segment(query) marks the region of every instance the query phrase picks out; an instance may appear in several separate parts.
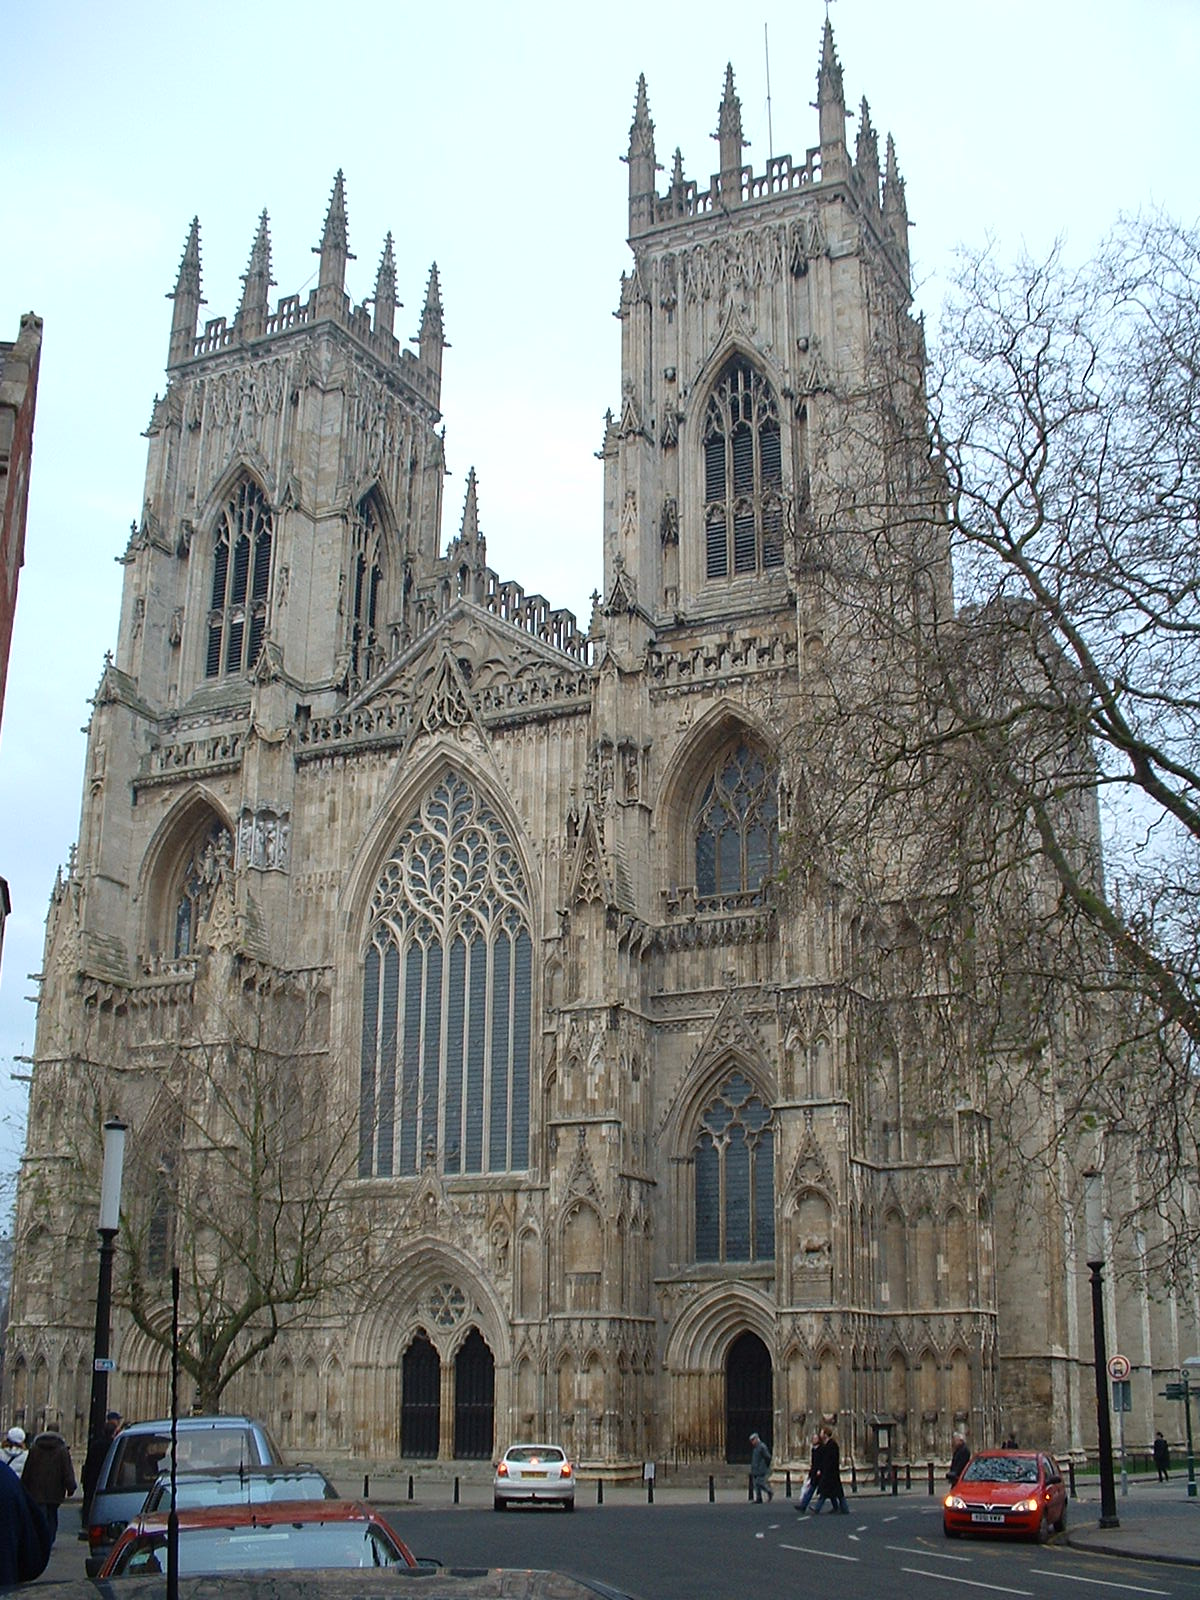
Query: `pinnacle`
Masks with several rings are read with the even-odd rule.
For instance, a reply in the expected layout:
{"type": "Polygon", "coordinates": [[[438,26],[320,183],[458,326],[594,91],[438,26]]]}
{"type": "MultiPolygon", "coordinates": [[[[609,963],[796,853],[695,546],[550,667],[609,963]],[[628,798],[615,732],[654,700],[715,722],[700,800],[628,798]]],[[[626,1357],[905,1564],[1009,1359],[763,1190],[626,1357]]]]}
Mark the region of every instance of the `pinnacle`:
{"type": "Polygon", "coordinates": [[[198,216],[193,216],[177,276],[176,287],[169,299],[189,291],[199,292],[201,263],[200,258],[199,225],[198,216]]]}
{"type": "Polygon", "coordinates": [[[842,70],[838,61],[832,26],[827,14],[824,26],[821,58],[818,75],[819,94],[823,97],[828,92],[838,99],[842,98],[842,70]]]}

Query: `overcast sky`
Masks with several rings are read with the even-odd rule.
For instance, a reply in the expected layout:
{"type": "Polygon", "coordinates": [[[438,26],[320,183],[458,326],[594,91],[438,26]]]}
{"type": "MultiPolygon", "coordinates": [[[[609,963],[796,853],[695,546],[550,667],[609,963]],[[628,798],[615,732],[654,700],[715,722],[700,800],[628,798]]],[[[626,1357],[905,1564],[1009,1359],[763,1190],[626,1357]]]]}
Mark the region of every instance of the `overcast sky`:
{"type": "MultiPolygon", "coordinates": [[[[360,0],[354,5],[217,0],[190,7],[117,0],[16,0],[7,7],[3,118],[6,219],[0,258],[0,338],[15,339],[21,312],[35,309],[45,320],[26,548],[0,742],[0,867],[13,895],[0,981],[0,1171],[15,1161],[26,1086],[10,1077],[34,1045],[33,993],[50,887],[77,834],[86,720],[106,649],[115,649],[122,553],[143,499],[144,429],[164,377],[172,289],[191,216],[200,216],[205,316],[234,315],[259,211],[269,211],[277,295],[307,292],[334,172],[345,169],[351,249],[347,289],[356,302],[371,294],[385,232],[395,234],[401,339],[416,332],[431,261],[439,264],[448,340],[443,387],[448,467],[445,538],[456,531],[468,468],[478,468],[481,523],[493,568],[587,619],[600,574],[601,480],[597,459],[606,407],[619,405],[618,280],[627,263],[625,154],[638,72],[645,72],[664,189],[676,144],[688,177],[707,183],[726,61],[732,62],[752,164],[816,144],[815,82],[824,0],[642,6],[360,0]]],[[[835,0],[830,9],[850,109],[866,94],[878,133],[893,132],[907,191],[918,304],[932,324],[955,247],[994,236],[1003,254],[1044,250],[1061,233],[1072,255],[1086,256],[1119,212],[1158,205],[1191,222],[1199,210],[1195,106],[1200,67],[1198,0],[1004,0],[835,0]]]]}

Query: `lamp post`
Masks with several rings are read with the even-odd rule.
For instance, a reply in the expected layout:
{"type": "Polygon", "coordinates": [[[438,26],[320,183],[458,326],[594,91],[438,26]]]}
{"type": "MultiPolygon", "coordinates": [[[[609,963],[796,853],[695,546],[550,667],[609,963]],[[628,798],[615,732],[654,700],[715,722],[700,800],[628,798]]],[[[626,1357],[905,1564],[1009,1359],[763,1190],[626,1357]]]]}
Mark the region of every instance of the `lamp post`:
{"type": "Polygon", "coordinates": [[[111,1118],[103,1124],[103,1167],[98,1230],[100,1245],[87,1454],[82,1475],[83,1499],[83,1516],[86,1521],[92,1495],[109,1442],[105,1428],[108,1400],[108,1375],[113,1366],[109,1356],[112,1273],[116,1234],[119,1230],[120,1202],[125,1140],[127,1125],[119,1119],[111,1118]]]}
{"type": "Polygon", "coordinates": [[[1091,1284],[1101,1501],[1099,1525],[1103,1528],[1118,1527],[1113,1461],[1102,1285],[1102,1270],[1104,1258],[1104,1240],[1102,1176],[1098,1171],[1084,1173],[1085,1195],[1085,1246],[1091,1284]]]}

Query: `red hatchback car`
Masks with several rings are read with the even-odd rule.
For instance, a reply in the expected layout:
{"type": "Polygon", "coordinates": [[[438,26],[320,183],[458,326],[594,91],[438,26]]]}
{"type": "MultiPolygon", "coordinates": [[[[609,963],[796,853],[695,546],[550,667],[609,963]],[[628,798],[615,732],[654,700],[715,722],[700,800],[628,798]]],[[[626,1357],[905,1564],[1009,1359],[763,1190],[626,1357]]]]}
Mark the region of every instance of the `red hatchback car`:
{"type": "MultiPolygon", "coordinates": [[[[321,1500],[195,1508],[178,1511],[180,1576],[304,1569],[410,1567],[422,1565],[384,1519],[359,1502],[321,1500]]],[[[118,1538],[101,1570],[100,1577],[166,1572],[167,1517],[163,1513],[140,1515],[118,1538]]]]}
{"type": "Polygon", "coordinates": [[[943,1529],[947,1538],[967,1533],[1018,1533],[1041,1540],[1047,1537],[1050,1528],[1059,1533],[1066,1527],[1067,1489],[1054,1457],[1040,1451],[992,1450],[973,1455],[959,1478],[943,1499],[943,1529]]]}

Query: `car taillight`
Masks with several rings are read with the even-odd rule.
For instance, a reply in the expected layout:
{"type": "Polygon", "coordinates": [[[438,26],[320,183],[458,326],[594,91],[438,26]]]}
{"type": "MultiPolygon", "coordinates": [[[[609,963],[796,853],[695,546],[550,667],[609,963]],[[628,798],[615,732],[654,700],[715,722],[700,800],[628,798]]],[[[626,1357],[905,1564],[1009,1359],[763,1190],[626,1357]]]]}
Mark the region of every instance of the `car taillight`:
{"type": "Polygon", "coordinates": [[[572,1465],[568,1462],[564,1462],[561,1468],[561,1476],[568,1479],[572,1474],[572,1465]]]}
{"type": "Polygon", "coordinates": [[[91,1525],[88,1529],[88,1539],[90,1551],[94,1552],[97,1546],[102,1542],[105,1530],[103,1525],[91,1525]]]}
{"type": "Polygon", "coordinates": [[[501,1461],[498,1465],[496,1471],[497,1476],[503,1477],[508,1475],[508,1466],[505,1461],[501,1461]]]}

